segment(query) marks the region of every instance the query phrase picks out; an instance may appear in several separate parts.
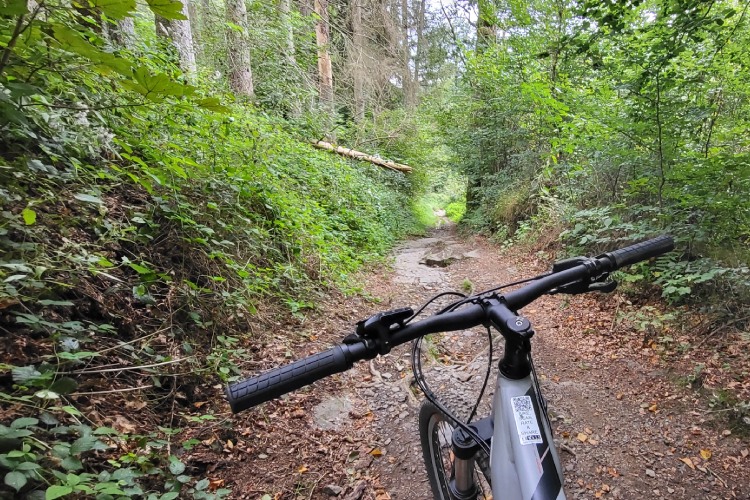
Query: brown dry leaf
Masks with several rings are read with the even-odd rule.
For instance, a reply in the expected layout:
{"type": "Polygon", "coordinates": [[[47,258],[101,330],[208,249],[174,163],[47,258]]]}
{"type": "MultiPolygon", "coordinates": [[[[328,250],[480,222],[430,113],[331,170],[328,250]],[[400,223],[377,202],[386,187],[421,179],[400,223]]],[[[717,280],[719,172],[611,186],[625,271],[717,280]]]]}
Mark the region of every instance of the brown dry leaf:
{"type": "Polygon", "coordinates": [[[590,439],[588,440],[589,444],[590,444],[595,446],[599,444],[599,441],[595,439],[590,439]]]}
{"type": "Polygon", "coordinates": [[[209,489],[210,491],[214,491],[224,486],[226,480],[222,479],[214,478],[216,479],[209,479],[209,489]]]}
{"type": "Polygon", "coordinates": [[[648,410],[651,412],[656,412],[657,410],[657,404],[655,403],[648,407],[648,410]]]}
{"type": "Polygon", "coordinates": [[[122,415],[116,415],[114,418],[113,427],[122,433],[125,434],[135,433],[137,429],[135,425],[122,415]]]}
{"type": "Polygon", "coordinates": [[[709,460],[712,456],[712,452],[708,449],[701,449],[700,452],[700,456],[705,460],[709,460]]]}
{"type": "Polygon", "coordinates": [[[349,411],[349,416],[353,418],[354,419],[366,419],[371,420],[375,417],[374,416],[371,410],[369,410],[369,409],[362,413],[360,413],[353,411],[349,411]]]}
{"type": "Polygon", "coordinates": [[[207,401],[203,401],[201,402],[197,402],[193,403],[193,406],[196,408],[200,408],[206,404],[207,404],[207,401]]]}
{"type": "Polygon", "coordinates": [[[619,393],[616,395],[616,399],[618,400],[622,400],[624,396],[624,394],[623,393],[619,393]]]}
{"type": "Polygon", "coordinates": [[[747,449],[743,449],[741,452],[742,457],[745,458],[750,454],[750,453],[747,449]]]}
{"type": "Polygon", "coordinates": [[[561,434],[563,438],[567,438],[566,439],[570,437],[570,433],[566,431],[563,431],[561,434]]]}
{"type": "Polygon", "coordinates": [[[576,436],[579,441],[583,443],[587,441],[588,439],[588,435],[584,433],[578,433],[577,436],[576,436]]]}
{"type": "Polygon", "coordinates": [[[620,475],[615,468],[609,467],[608,466],[607,471],[612,477],[619,477],[620,475]]]}
{"type": "Polygon", "coordinates": [[[304,465],[303,465],[298,468],[298,473],[304,473],[308,472],[309,469],[304,465]]]}
{"type": "Polygon", "coordinates": [[[375,448],[369,452],[374,457],[379,457],[383,455],[383,454],[382,450],[378,448],[375,448]]]}
{"type": "Polygon", "coordinates": [[[584,430],[585,433],[589,435],[593,434],[593,432],[590,428],[586,427],[584,430]]]}
{"type": "Polygon", "coordinates": [[[687,465],[693,470],[695,470],[695,465],[694,465],[692,460],[691,459],[687,457],[678,459],[687,465]]]}
{"type": "Polygon", "coordinates": [[[375,500],[391,500],[391,497],[386,491],[382,490],[378,490],[375,496],[375,500]]]}
{"type": "Polygon", "coordinates": [[[3,309],[7,308],[20,303],[17,300],[3,297],[5,298],[0,298],[0,310],[3,309]]]}
{"type": "Polygon", "coordinates": [[[128,409],[136,410],[140,410],[144,408],[148,403],[146,401],[142,400],[139,401],[133,400],[125,402],[125,407],[128,409]]]}

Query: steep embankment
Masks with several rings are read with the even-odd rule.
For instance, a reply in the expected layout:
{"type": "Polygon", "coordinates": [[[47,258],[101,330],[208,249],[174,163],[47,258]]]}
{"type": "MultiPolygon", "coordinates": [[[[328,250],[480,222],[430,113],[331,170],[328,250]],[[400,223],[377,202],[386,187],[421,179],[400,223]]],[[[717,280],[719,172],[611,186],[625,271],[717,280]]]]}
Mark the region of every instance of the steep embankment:
{"type": "MultiPolygon", "coordinates": [[[[571,498],[742,498],[750,485],[748,441],[737,423],[724,418],[695,388],[680,382],[683,368],[676,362],[683,357],[647,330],[637,329],[646,309],[620,295],[545,297],[524,310],[538,332],[533,342],[537,368],[548,403],[566,476],[565,489],[571,498]]],[[[192,458],[210,464],[214,476],[233,488],[237,498],[431,499],[422,461],[416,425],[420,396],[412,389],[408,348],[404,346],[381,358],[228,420],[223,430],[206,426],[201,437],[217,449],[195,451],[192,458]]],[[[410,242],[398,248],[392,269],[379,269],[361,277],[367,297],[333,297],[304,322],[275,326],[271,342],[243,366],[246,373],[255,372],[324,349],[352,330],[355,322],[375,312],[408,305],[416,306],[440,291],[473,287],[478,290],[539,273],[544,269],[537,256],[516,249],[501,250],[482,239],[459,237],[448,227],[427,238],[410,242]],[[425,254],[436,255],[435,261],[442,261],[446,254],[462,257],[446,267],[425,267],[425,254]]],[[[457,332],[434,339],[428,346],[427,383],[455,409],[465,415],[481,384],[488,355],[486,331],[457,332]]],[[[693,356],[711,366],[712,352],[694,348],[693,356]]],[[[496,342],[495,360],[503,342],[496,342]]]]}
{"type": "Polygon", "coordinates": [[[398,236],[416,228],[408,208],[410,187],[403,175],[364,164],[355,164],[297,141],[278,124],[238,108],[232,116],[182,109],[160,117],[157,110],[142,110],[143,129],[113,120],[100,129],[85,120],[66,132],[79,134],[47,137],[35,144],[9,138],[0,172],[0,303],[0,362],[4,371],[0,394],[5,404],[0,415],[0,464],[6,477],[0,495],[45,493],[50,497],[81,491],[140,498],[147,493],[200,497],[208,489],[215,493],[222,488],[209,483],[206,468],[183,455],[199,443],[180,436],[225,410],[214,388],[240,372],[238,364],[259,347],[255,336],[273,327],[272,316],[280,310],[297,314],[312,307],[327,286],[350,286],[346,277],[363,263],[379,258],[398,236]]]}

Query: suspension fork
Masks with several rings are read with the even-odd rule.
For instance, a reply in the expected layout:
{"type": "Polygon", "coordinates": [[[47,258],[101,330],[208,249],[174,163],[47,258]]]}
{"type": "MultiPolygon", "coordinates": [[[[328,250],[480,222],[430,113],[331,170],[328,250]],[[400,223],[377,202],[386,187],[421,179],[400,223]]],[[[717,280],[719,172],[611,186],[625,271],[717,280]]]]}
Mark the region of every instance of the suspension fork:
{"type": "MultiPolygon", "coordinates": [[[[474,479],[474,472],[477,453],[480,449],[480,445],[461,428],[455,428],[452,434],[452,449],[454,457],[453,470],[453,476],[450,481],[449,485],[451,493],[456,500],[476,500],[479,492],[474,479]]],[[[493,431],[493,422],[491,417],[487,417],[469,425],[482,439],[487,444],[491,443],[493,431]]]]}

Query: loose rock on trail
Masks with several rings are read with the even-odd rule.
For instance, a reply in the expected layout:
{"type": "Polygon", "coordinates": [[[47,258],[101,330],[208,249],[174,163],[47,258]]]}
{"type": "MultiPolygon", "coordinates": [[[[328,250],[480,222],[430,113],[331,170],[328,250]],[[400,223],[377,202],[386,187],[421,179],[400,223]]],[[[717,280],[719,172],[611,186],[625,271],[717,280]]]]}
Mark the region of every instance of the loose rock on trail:
{"type": "MultiPolygon", "coordinates": [[[[644,335],[618,319],[618,311],[635,308],[620,295],[588,295],[570,297],[544,297],[523,310],[538,332],[532,341],[535,364],[546,399],[565,476],[567,498],[641,499],[646,498],[704,499],[750,498],[750,446],[746,437],[735,435],[693,390],[677,383],[666,364],[644,342],[644,335]]],[[[272,499],[416,500],[432,498],[423,465],[416,420],[423,397],[413,389],[409,346],[400,346],[387,355],[277,400],[237,415],[227,425],[211,427],[210,448],[193,452],[191,460],[205,465],[207,475],[233,489],[233,498],[272,499]]],[[[329,347],[352,330],[356,322],[376,312],[406,306],[417,307],[440,291],[477,291],[537,274],[545,269],[536,256],[495,247],[483,239],[459,237],[452,226],[443,226],[426,238],[408,241],[395,250],[392,271],[380,270],[363,277],[363,297],[330,296],[317,312],[301,322],[275,326],[247,373],[254,373],[329,347]]],[[[484,379],[489,354],[487,331],[480,329],[439,335],[425,343],[423,358],[427,383],[458,414],[467,417],[484,379]]],[[[482,407],[487,412],[503,342],[494,335],[493,370],[482,407]]]]}

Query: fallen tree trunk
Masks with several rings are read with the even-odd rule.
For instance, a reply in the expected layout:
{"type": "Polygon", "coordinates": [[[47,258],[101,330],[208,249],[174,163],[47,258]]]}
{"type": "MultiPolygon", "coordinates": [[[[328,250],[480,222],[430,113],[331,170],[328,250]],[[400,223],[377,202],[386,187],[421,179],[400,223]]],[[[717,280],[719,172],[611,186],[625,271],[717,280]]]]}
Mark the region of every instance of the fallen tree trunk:
{"type": "Polygon", "coordinates": [[[405,173],[411,172],[412,168],[406,165],[382,159],[362,152],[339,146],[323,141],[318,141],[312,144],[317,148],[333,152],[341,155],[358,160],[368,162],[386,168],[405,173]]]}

